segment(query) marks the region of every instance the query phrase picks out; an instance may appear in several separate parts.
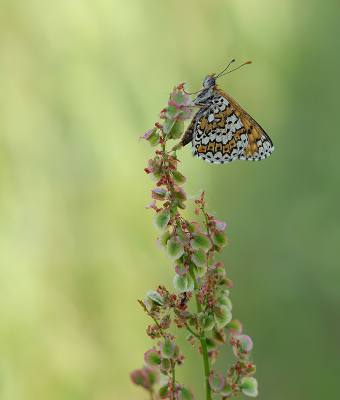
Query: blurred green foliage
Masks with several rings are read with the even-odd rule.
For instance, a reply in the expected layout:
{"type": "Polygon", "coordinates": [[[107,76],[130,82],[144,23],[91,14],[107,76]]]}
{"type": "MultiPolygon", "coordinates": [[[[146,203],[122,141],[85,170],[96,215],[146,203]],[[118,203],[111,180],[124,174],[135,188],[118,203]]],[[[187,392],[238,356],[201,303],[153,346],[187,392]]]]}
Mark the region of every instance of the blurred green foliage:
{"type": "MultiPolygon", "coordinates": [[[[242,1],[218,0],[155,1],[63,0],[55,2],[39,0],[0,1],[0,115],[1,145],[0,172],[1,184],[0,317],[0,398],[6,400],[113,400],[143,399],[144,393],[129,381],[130,370],[143,366],[143,354],[152,344],[144,332],[149,322],[136,300],[161,283],[171,289],[174,272],[171,262],[155,244],[157,233],[152,225],[153,211],[146,210],[153,184],[143,170],[153,151],[146,142],[138,143],[138,137],[151,128],[174,85],[186,80],[190,91],[198,90],[205,75],[222,71],[233,57],[238,65],[250,59],[253,64],[219,80],[219,85],[237,100],[266,130],[276,146],[272,157],[259,163],[236,162],[219,167],[191,157],[189,146],[180,151],[180,170],[187,178],[185,189],[191,196],[205,188],[211,211],[228,224],[229,245],[220,255],[234,284],[231,294],[234,316],[243,322],[245,331],[254,341],[253,359],[257,366],[260,397],[264,400],[337,398],[338,393],[340,308],[339,229],[339,131],[336,118],[339,101],[338,2],[246,0],[242,1]]],[[[178,373],[179,380],[194,386],[200,400],[203,369],[197,351],[182,341],[186,362],[178,373]]],[[[214,368],[223,374],[235,360],[230,352],[223,353],[214,368]]],[[[191,219],[193,208],[189,207],[184,214],[191,219]]]]}

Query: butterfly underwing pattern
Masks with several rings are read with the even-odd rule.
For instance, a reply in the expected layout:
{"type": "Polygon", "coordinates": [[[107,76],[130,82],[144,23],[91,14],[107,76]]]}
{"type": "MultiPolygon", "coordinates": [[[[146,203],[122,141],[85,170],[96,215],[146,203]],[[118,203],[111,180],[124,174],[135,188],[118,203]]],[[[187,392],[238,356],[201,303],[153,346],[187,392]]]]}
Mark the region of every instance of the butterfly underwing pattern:
{"type": "Polygon", "coordinates": [[[183,147],[192,141],[192,151],[193,155],[206,161],[211,163],[220,164],[231,162],[236,159],[251,161],[258,161],[268,157],[274,149],[272,141],[259,124],[231,97],[227,93],[220,89],[216,83],[216,79],[215,74],[211,74],[204,79],[202,88],[198,93],[193,103],[200,108],[193,118],[180,143],[183,147]]]}

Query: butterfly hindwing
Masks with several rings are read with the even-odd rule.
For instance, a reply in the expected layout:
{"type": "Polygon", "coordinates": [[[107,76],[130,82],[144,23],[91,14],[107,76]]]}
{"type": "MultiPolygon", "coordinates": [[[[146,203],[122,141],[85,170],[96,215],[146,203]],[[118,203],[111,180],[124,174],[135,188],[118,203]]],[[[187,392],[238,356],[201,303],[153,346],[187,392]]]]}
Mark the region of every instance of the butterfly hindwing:
{"type": "Polygon", "coordinates": [[[241,157],[245,150],[248,143],[248,137],[241,121],[237,116],[226,98],[216,93],[210,106],[205,109],[201,109],[197,114],[198,118],[195,125],[193,134],[192,149],[193,155],[212,163],[223,164],[234,160],[241,157]]]}

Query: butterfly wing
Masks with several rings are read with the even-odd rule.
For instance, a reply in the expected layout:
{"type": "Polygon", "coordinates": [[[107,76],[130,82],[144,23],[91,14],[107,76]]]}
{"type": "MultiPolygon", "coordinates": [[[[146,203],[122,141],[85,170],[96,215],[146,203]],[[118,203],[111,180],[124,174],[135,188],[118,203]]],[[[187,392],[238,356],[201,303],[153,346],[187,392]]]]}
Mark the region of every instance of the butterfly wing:
{"type": "Polygon", "coordinates": [[[244,127],[240,119],[235,113],[226,97],[222,96],[217,90],[210,104],[210,106],[200,110],[197,114],[195,124],[193,128],[192,153],[195,156],[211,163],[222,164],[229,162],[241,157],[244,153],[248,144],[248,136],[244,127]]]}
{"type": "Polygon", "coordinates": [[[221,89],[215,89],[213,99],[209,99],[210,105],[199,110],[191,122],[181,141],[181,145],[184,146],[192,141],[192,151],[193,155],[211,163],[222,164],[238,159],[253,161],[258,161],[269,156],[274,149],[273,143],[269,137],[259,124],[231,97],[221,89]]]}
{"type": "Polygon", "coordinates": [[[258,161],[268,157],[274,149],[273,143],[269,137],[260,125],[237,103],[233,98],[223,91],[219,89],[220,95],[227,100],[234,112],[241,122],[247,134],[248,138],[248,143],[245,150],[243,154],[238,157],[239,159],[253,161],[258,161]]]}

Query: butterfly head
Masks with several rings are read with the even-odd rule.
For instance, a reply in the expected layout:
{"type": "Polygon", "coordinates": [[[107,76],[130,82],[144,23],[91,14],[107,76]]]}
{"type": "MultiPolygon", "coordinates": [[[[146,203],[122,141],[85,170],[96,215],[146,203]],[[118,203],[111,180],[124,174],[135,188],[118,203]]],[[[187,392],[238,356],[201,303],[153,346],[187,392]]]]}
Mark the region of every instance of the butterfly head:
{"type": "Polygon", "coordinates": [[[215,84],[216,79],[215,76],[214,78],[215,74],[210,74],[212,75],[209,75],[204,79],[203,84],[203,88],[207,87],[208,86],[214,86],[215,84]]]}

